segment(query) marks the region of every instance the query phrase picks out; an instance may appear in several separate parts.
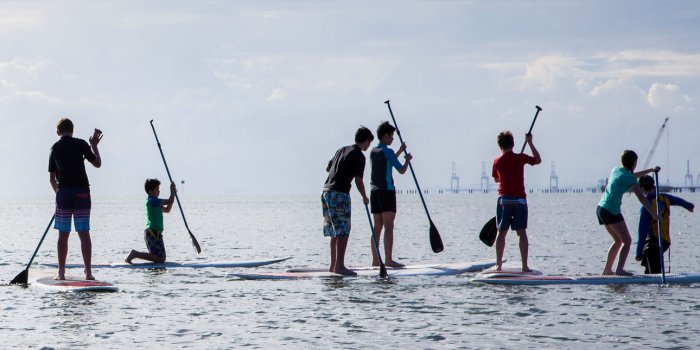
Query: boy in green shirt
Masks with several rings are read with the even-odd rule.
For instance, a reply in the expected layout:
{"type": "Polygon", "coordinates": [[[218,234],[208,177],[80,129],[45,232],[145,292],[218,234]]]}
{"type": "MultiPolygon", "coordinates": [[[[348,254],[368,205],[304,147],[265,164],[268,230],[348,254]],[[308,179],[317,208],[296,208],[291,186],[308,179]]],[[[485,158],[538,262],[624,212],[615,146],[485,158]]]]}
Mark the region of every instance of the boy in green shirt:
{"type": "Polygon", "coordinates": [[[162,235],[164,227],[163,222],[163,213],[169,213],[173,206],[176,189],[175,183],[171,181],[170,188],[170,195],[168,199],[162,199],[158,198],[160,191],[160,181],[156,179],[147,179],[145,183],[145,190],[148,195],[146,204],[147,220],[147,225],[143,235],[149,252],[148,253],[131,250],[125,261],[131,265],[133,259],[137,258],[154,262],[165,262],[166,258],[166,254],[162,235]]]}

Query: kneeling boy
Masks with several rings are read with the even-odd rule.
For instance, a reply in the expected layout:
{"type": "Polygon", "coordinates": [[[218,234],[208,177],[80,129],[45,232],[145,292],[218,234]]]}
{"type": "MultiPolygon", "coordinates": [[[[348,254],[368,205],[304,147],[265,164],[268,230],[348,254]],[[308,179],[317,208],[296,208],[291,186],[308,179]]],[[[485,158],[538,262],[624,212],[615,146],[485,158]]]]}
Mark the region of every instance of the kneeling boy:
{"type": "Polygon", "coordinates": [[[148,253],[132,250],[125,260],[127,263],[131,264],[133,259],[137,258],[154,262],[165,262],[166,258],[166,254],[162,234],[164,229],[163,220],[163,213],[169,213],[173,207],[174,197],[176,190],[175,182],[171,182],[170,187],[170,196],[166,200],[158,198],[160,191],[160,181],[156,179],[147,179],[145,183],[145,190],[148,195],[146,204],[147,220],[147,225],[144,234],[144,239],[147,245],[148,253]]]}

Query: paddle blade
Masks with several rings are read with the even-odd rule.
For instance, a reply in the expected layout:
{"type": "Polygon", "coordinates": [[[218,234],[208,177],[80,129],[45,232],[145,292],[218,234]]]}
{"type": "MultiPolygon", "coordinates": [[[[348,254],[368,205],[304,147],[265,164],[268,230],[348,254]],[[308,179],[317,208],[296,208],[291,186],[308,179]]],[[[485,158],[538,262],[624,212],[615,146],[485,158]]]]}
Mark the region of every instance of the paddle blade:
{"type": "Polygon", "coordinates": [[[383,278],[388,278],[388,274],[385,265],[382,263],[380,263],[380,277],[383,278]]]}
{"type": "Polygon", "coordinates": [[[201,253],[201,248],[197,240],[194,235],[190,232],[189,233],[189,234],[191,238],[193,247],[195,247],[194,248],[198,255],[199,254],[201,253]]]}
{"type": "Polygon", "coordinates": [[[489,247],[493,246],[496,239],[497,233],[497,223],[495,215],[484,225],[479,235],[480,240],[489,247]]]}
{"type": "Polygon", "coordinates": [[[430,221],[430,230],[429,234],[430,244],[432,249],[434,253],[439,253],[443,251],[444,247],[441,238],[437,229],[433,223],[434,222],[430,221]]]}
{"type": "Polygon", "coordinates": [[[16,276],[10,283],[11,284],[27,284],[28,282],[28,269],[25,269],[16,276]]]}

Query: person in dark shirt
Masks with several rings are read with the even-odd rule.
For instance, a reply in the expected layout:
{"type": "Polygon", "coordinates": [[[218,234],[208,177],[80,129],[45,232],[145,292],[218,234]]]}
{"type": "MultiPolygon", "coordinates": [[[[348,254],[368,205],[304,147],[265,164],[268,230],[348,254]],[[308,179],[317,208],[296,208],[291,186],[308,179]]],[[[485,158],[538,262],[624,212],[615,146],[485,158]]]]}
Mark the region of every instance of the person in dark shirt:
{"type": "Polygon", "coordinates": [[[355,144],[343,147],[337,150],[334,157],[329,162],[326,168],[328,176],[323,188],[321,199],[324,221],[323,232],[324,236],[331,237],[330,246],[331,261],[329,271],[344,275],[356,275],[356,273],[345,266],[344,259],[351,227],[351,202],[350,195],[351,183],[353,179],[365,205],[369,203],[363,180],[365,164],[365,157],[362,152],[367,150],[374,138],[370,130],[365,127],[360,127],[355,133],[355,144]]]}
{"type": "Polygon", "coordinates": [[[492,176],[498,184],[497,216],[497,223],[498,231],[496,241],[496,270],[500,272],[502,268],[505,239],[509,229],[515,230],[519,238],[519,248],[521,256],[521,268],[523,272],[531,272],[528,263],[528,247],[527,226],[528,212],[524,182],[524,164],[536,165],[541,163],[541,157],[533,143],[531,134],[526,134],[526,141],[533,155],[531,156],[521,153],[513,153],[514,141],[511,131],[503,131],[497,137],[497,143],[502,153],[493,161],[492,176]]]}
{"type": "Polygon", "coordinates": [[[61,138],[51,148],[48,171],[50,175],[50,183],[56,195],[56,208],[54,228],[59,231],[57,247],[58,259],[58,273],[56,279],[65,280],[65,266],[68,249],[68,241],[71,228],[71,218],[80,237],[86,279],[90,280],[94,279],[91,270],[91,253],[92,247],[89,232],[91,201],[88,178],[85,170],[84,161],[85,159],[98,169],[102,164],[100,154],[97,146],[102,138],[102,132],[98,129],[94,129],[93,135],[89,138],[89,143],[81,139],[72,137],[74,128],[72,121],[67,118],[61,118],[57,124],[57,135],[61,138]]]}
{"type": "MultiPolygon", "coordinates": [[[[408,168],[412,158],[411,154],[404,154],[405,161],[402,165],[398,158],[406,149],[406,145],[402,144],[396,153],[389,147],[393,142],[396,128],[386,121],[377,126],[378,145],[370,152],[371,168],[371,190],[370,194],[371,210],[375,224],[374,228],[377,241],[379,241],[383,230],[384,234],[385,266],[399,268],[405,266],[393,259],[393,252],[394,222],[397,210],[396,201],[396,193],[392,173],[393,169],[397,170],[399,174],[404,174],[408,168]]],[[[375,244],[370,243],[373,258],[372,266],[380,266],[375,244]]]]}

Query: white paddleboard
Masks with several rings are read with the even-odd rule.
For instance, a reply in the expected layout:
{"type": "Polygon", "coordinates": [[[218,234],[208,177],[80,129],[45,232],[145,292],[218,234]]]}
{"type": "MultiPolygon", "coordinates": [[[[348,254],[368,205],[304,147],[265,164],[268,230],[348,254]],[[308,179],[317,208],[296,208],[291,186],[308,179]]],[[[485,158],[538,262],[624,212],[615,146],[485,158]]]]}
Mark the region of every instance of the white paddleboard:
{"type": "MultiPolygon", "coordinates": [[[[291,259],[291,257],[284,257],[286,258],[281,258],[262,260],[236,261],[222,261],[200,262],[186,262],[180,263],[167,261],[163,263],[145,262],[134,262],[132,265],[125,262],[103,263],[92,264],[92,268],[177,268],[223,268],[246,267],[257,267],[277,263],[291,259]]],[[[83,264],[66,264],[66,268],[83,268],[83,264]]],[[[44,266],[57,268],[57,264],[53,263],[48,263],[40,265],[44,266]]]]}
{"type": "MultiPolygon", "coordinates": [[[[630,276],[604,275],[539,275],[501,276],[493,274],[478,274],[471,281],[476,282],[509,285],[542,285],[565,284],[602,285],[625,284],[661,284],[662,280],[661,274],[634,275],[630,276]]],[[[700,274],[666,274],[666,284],[683,284],[696,283],[700,282],[700,274]]]]}
{"type": "MultiPolygon", "coordinates": [[[[493,260],[481,260],[483,261],[469,262],[445,263],[418,264],[416,265],[407,265],[403,267],[386,267],[387,271],[392,270],[419,269],[439,267],[448,268],[459,268],[467,264],[471,266],[470,270],[465,272],[478,272],[496,265],[493,260]]],[[[328,268],[323,268],[319,267],[317,268],[295,268],[287,269],[286,272],[295,273],[326,272],[327,272],[328,268]]],[[[374,271],[379,271],[379,266],[357,266],[348,268],[354,271],[363,271],[367,270],[374,271]]]]}
{"type": "Polygon", "coordinates": [[[54,291],[65,292],[116,292],[120,289],[110,282],[93,280],[85,280],[79,277],[67,276],[65,280],[57,280],[51,277],[43,277],[38,279],[31,284],[31,286],[54,291]]]}
{"type": "MultiPolygon", "coordinates": [[[[480,262],[453,263],[447,264],[436,264],[428,266],[409,266],[399,269],[387,269],[388,278],[398,278],[420,276],[437,276],[456,275],[468,272],[478,271],[496,264],[492,261],[490,262],[482,261],[480,262]]],[[[362,270],[356,270],[357,276],[348,276],[314,269],[313,271],[297,272],[269,272],[237,273],[229,274],[228,277],[234,278],[264,280],[326,278],[379,277],[379,268],[369,268],[362,270]]]]}

